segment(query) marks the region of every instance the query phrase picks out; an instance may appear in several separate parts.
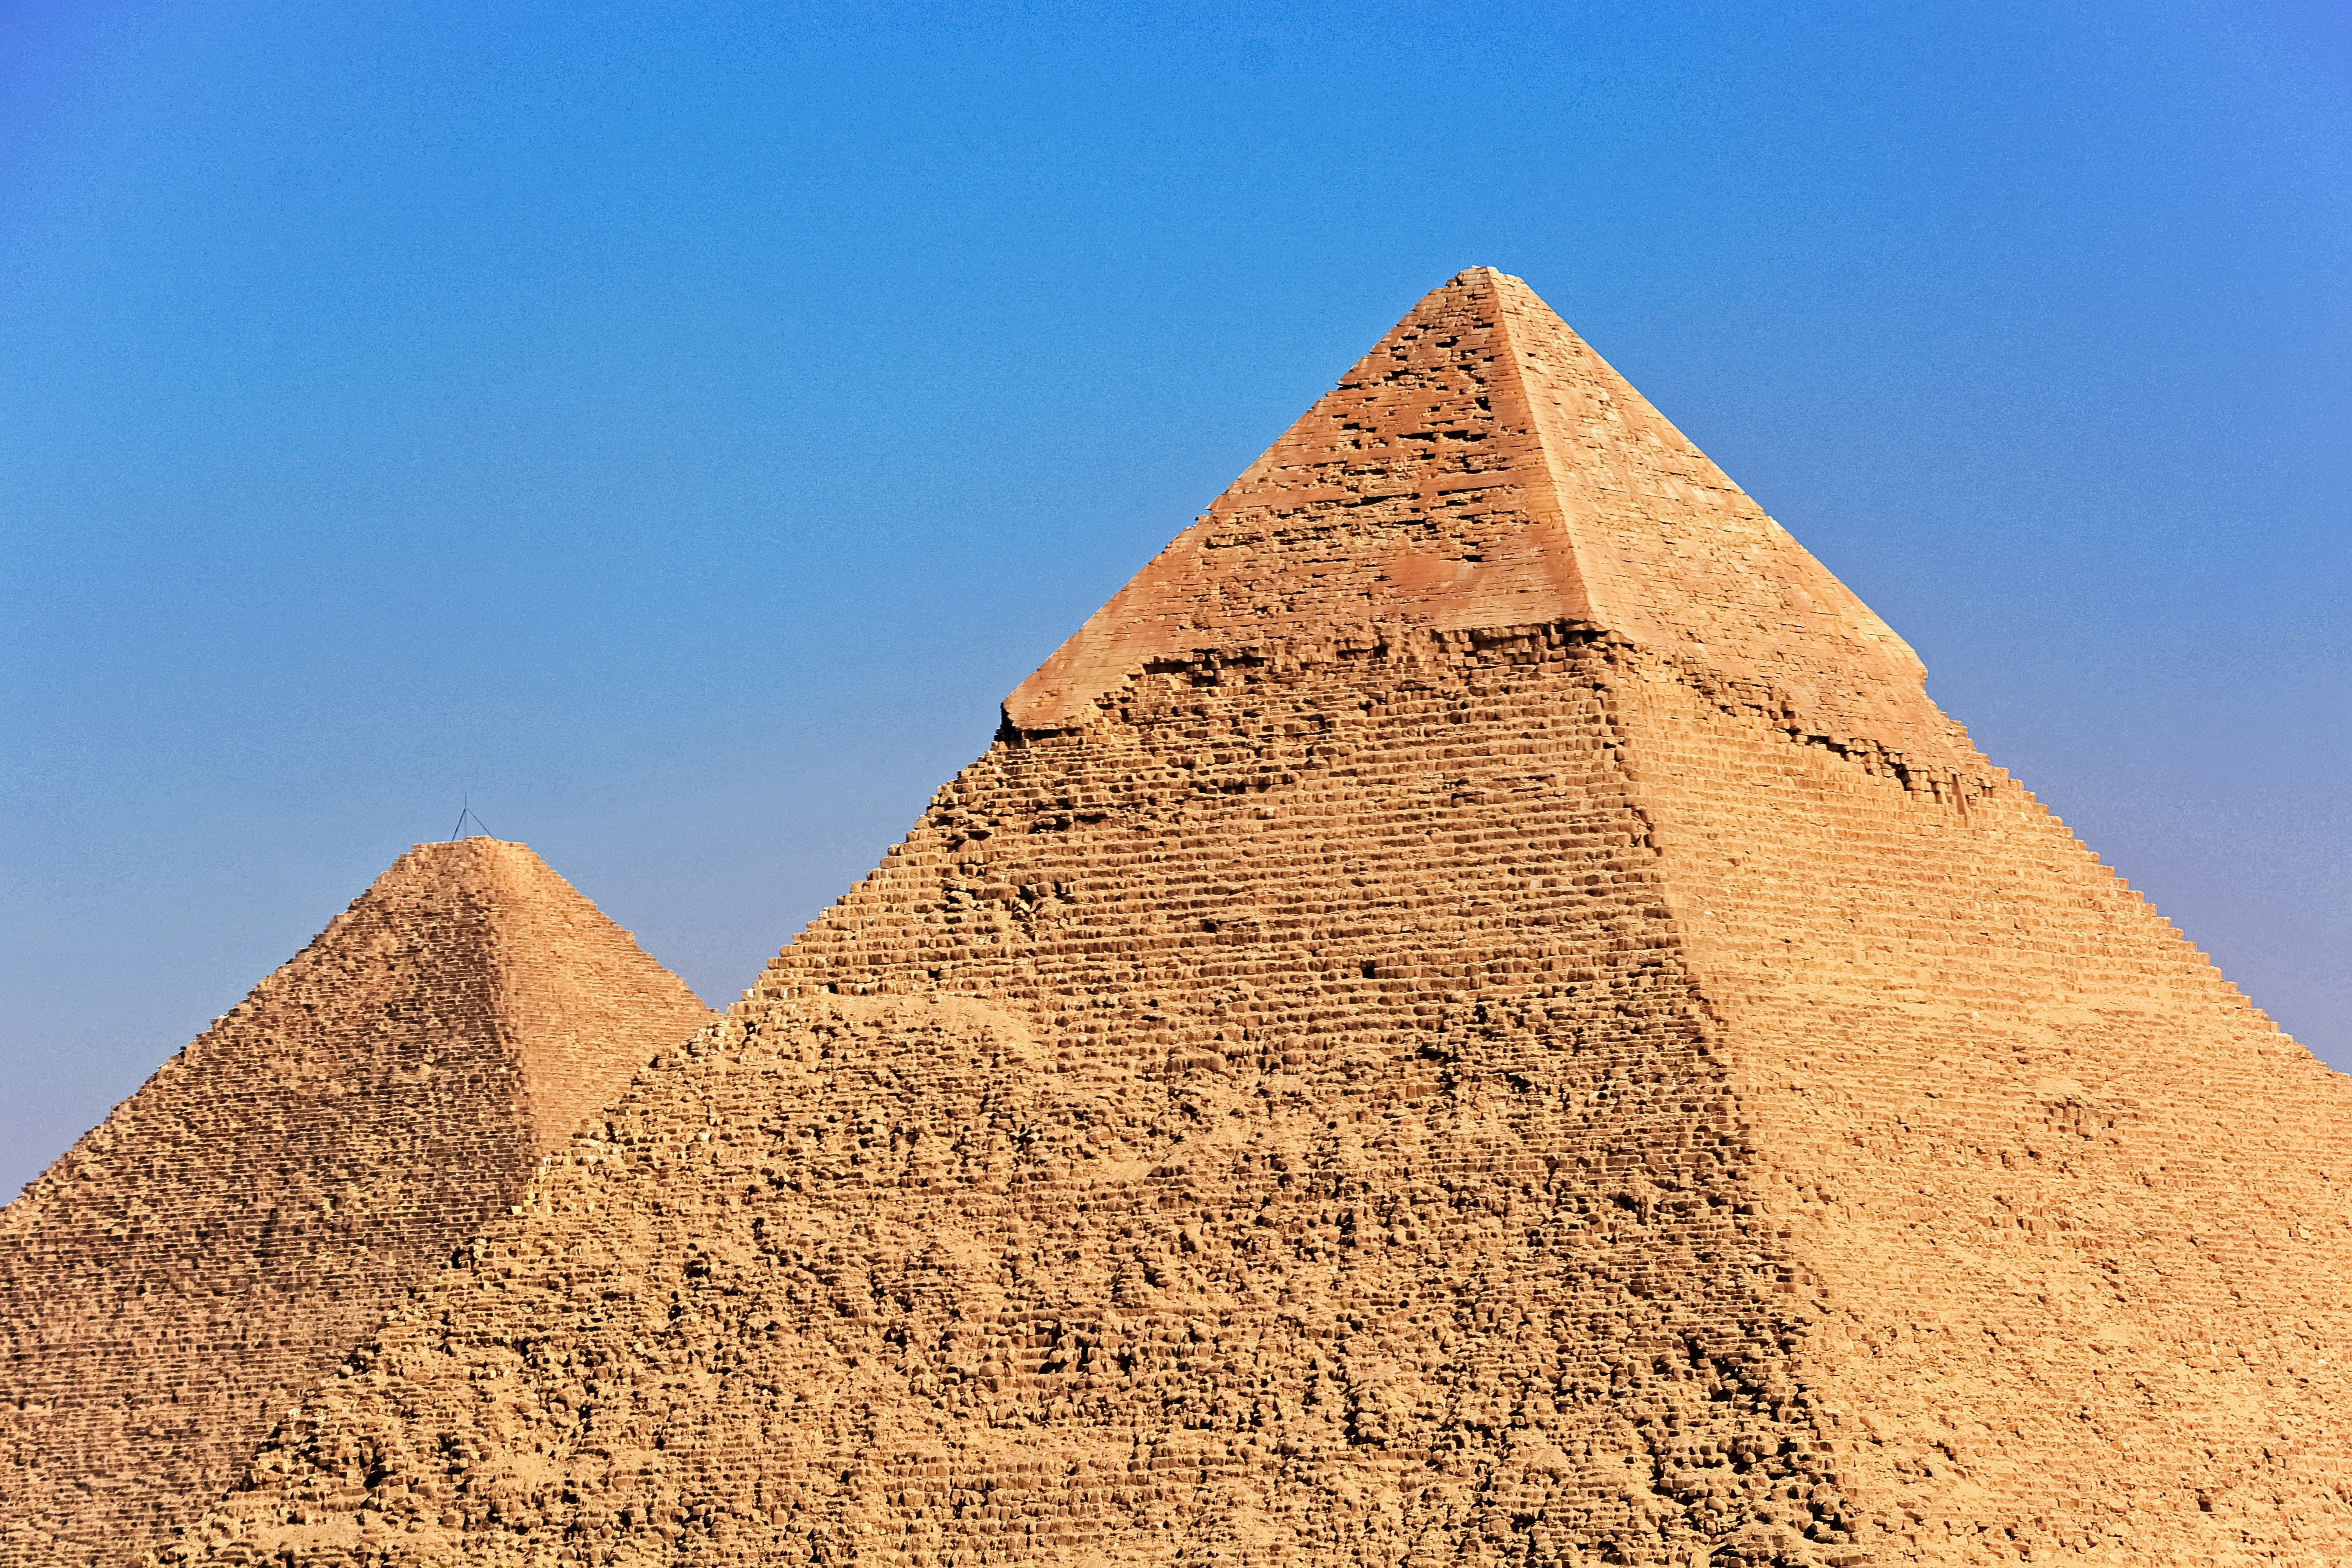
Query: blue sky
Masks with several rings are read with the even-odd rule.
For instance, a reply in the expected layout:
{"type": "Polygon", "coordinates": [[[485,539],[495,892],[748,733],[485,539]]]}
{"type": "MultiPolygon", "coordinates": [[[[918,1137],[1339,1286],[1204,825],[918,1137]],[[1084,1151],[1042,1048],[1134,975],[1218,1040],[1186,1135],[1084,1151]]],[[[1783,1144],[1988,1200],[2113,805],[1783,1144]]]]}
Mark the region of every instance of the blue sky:
{"type": "Polygon", "coordinates": [[[1517,272],[1922,653],[1933,694],[2315,1052],[2352,1069],[2347,458],[2352,441],[2352,26],[2332,5],[914,7],[0,5],[0,1192],[11,1192],[469,798],[495,833],[530,843],[713,1002],[727,1002],[989,742],[999,700],[1428,289],[1473,263],[1517,272]]]}

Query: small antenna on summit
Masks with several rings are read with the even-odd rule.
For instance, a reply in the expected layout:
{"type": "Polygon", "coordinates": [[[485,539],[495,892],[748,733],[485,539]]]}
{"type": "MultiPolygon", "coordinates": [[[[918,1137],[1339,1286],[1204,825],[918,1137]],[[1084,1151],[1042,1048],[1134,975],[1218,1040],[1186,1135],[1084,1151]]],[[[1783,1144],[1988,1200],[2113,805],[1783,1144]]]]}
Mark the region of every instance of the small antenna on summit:
{"type": "Polygon", "coordinates": [[[469,795],[461,795],[461,813],[450,837],[452,842],[461,837],[467,821],[470,819],[483,836],[496,837],[478,816],[470,811],[469,795]]]}

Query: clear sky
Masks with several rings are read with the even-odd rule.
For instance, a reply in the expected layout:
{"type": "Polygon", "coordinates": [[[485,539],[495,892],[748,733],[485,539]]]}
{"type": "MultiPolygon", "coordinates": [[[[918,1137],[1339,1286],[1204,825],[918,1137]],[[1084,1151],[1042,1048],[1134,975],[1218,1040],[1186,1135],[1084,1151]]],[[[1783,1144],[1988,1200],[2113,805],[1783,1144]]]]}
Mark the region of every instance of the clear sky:
{"type": "Polygon", "coordinates": [[[989,742],[999,700],[1431,287],[1474,263],[1517,272],[1921,652],[1935,697],[2310,1047],[2352,1069],[2352,689],[2346,680],[2352,530],[2352,26],[2340,4],[961,6],[103,5],[0,5],[0,1193],[11,1193],[419,840],[446,836],[465,795],[496,835],[530,843],[710,1001],[725,1004],[989,742]]]}

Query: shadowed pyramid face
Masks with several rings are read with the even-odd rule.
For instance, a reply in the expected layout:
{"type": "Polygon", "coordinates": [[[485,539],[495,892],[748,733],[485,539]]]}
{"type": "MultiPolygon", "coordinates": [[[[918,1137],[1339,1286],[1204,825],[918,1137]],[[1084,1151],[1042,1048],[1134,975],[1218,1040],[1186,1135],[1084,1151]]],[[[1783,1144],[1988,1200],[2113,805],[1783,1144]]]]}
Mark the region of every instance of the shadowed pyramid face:
{"type": "Polygon", "coordinates": [[[0,1562],[111,1562],[167,1542],[240,1472],[257,1445],[416,1284],[519,1194],[544,1150],[565,1143],[582,1115],[612,1100],[652,1053],[691,1034],[709,1016],[688,991],[525,847],[477,839],[421,847],[399,861],[303,951],[160,1071],[0,1215],[0,1289],[7,1354],[0,1360],[0,1562]]]}
{"type": "Polygon", "coordinates": [[[1006,703],[1006,727],[876,869],[780,954],[747,997],[548,1165],[520,1207],[382,1332],[325,1419],[286,1437],[206,1521],[192,1557],[539,1561],[1231,1562],[1853,1564],[2018,1554],[2156,1563],[2352,1560],[2352,1232],[2344,1224],[2352,1099],[1927,703],[1909,652],[1515,281],[1480,268],[1439,289],[1006,703]]]}

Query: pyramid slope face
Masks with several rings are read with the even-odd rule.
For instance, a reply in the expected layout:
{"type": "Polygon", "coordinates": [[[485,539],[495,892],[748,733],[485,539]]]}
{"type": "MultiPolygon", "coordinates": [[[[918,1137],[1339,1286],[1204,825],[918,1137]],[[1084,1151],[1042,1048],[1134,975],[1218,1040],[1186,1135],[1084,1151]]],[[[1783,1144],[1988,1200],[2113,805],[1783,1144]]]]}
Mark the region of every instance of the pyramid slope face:
{"type": "Polygon", "coordinates": [[[194,1520],[241,1469],[262,1437],[417,1281],[523,1188],[545,1148],[562,1144],[583,1105],[609,1100],[655,1050],[688,1035],[709,1016],[688,992],[524,847],[476,839],[419,847],[400,860],[301,952],[169,1063],[0,1214],[0,1301],[7,1302],[0,1397],[0,1561],[31,1563],[130,1561],[194,1520]]]}
{"type": "Polygon", "coordinates": [[[782,952],[747,997],[551,1163],[524,1202],[289,1425],[180,1556],[207,1562],[833,1561],[1805,1563],[2352,1561],[2352,1089],[2287,1039],[1926,700],[1910,654],[1508,278],[1478,271],[1441,290],[1007,702],[1007,728],[866,879],[782,952]]]}
{"type": "MultiPolygon", "coordinates": [[[[2021,789],[1979,760],[1958,792],[1735,705],[1678,661],[1562,631],[1558,644],[1433,634],[1411,659],[1247,678],[1210,667],[1081,733],[999,747],[964,773],[877,874],[785,951],[761,984],[773,997],[950,986],[1129,1051],[1136,1070],[1179,1093],[1197,1079],[1315,1085],[1298,1135],[1369,1111],[1394,1129],[1504,1094],[1579,1108],[1585,1120],[1454,1174],[1454,1199],[1531,1215],[1522,1314],[1608,1279],[1572,1241],[1597,1213],[1606,1259],[1687,1210],[1738,1215],[1737,1239],[1710,1247],[1754,1291],[1747,1375],[1705,1409],[1737,1436],[1683,1420],[1645,1425],[1629,1458],[1664,1509],[1655,1534],[1631,1545],[1572,1493],[1546,1503],[1573,1521],[1544,1559],[1723,1550],[1734,1520],[1771,1512],[1784,1560],[1964,1561],[1984,1538],[2137,1562],[2216,1563],[2241,1550],[2318,1563],[2352,1554],[2352,1091],[2263,1017],[2021,789]],[[1634,1092],[1666,1098],[1698,1125],[1611,1124],[1634,1092]],[[1559,1162],[1532,1191],[1511,1173],[1520,1152],[1559,1162]],[[1415,1071],[1432,1060],[1446,1070],[1416,1098],[1415,1071]],[[1728,1131],[1707,1161],[1700,1124],[1728,1131]]],[[[1628,1296],[1557,1340],[1562,1376],[1618,1333],[1634,1353],[1612,1404],[1654,1377],[1724,1376],[1725,1358],[1627,1283],[1628,1296]]],[[[1686,1271],[1645,1279],[1719,1325],[1728,1314],[1686,1271]]],[[[1454,1297],[1465,1339],[1495,1294],[1454,1297]]]]}

